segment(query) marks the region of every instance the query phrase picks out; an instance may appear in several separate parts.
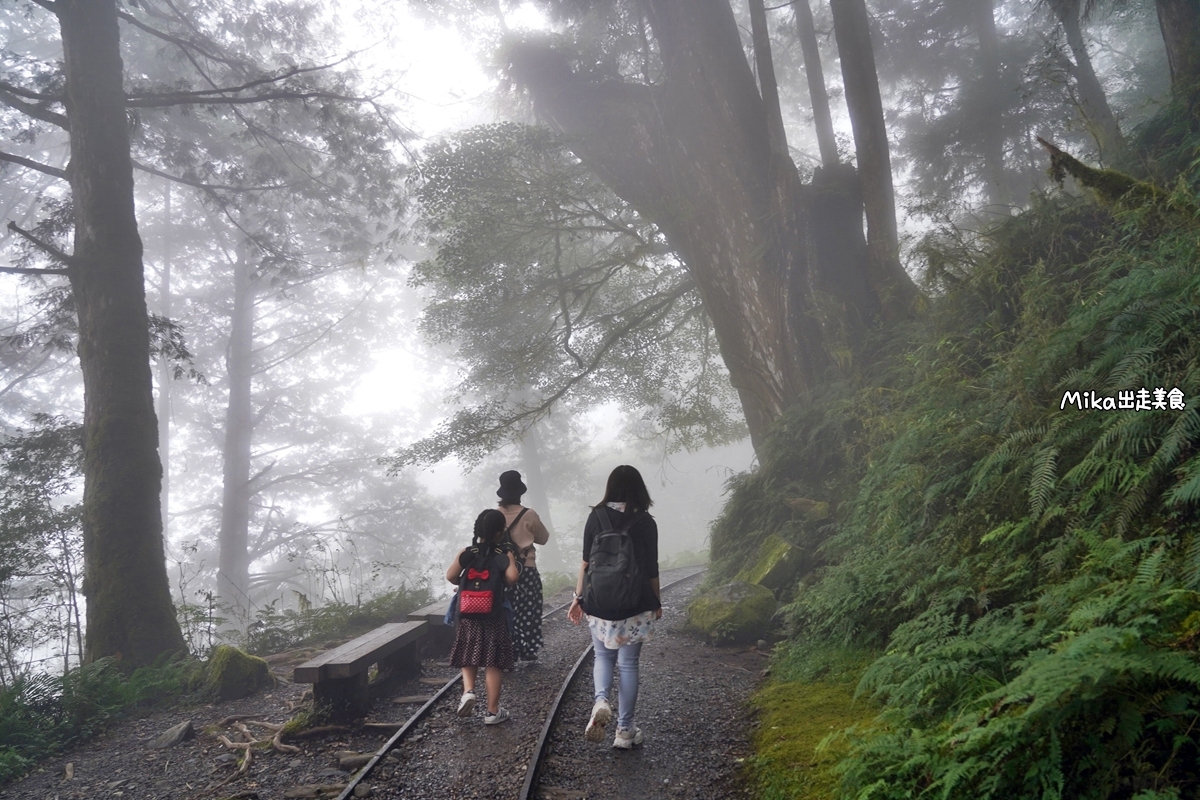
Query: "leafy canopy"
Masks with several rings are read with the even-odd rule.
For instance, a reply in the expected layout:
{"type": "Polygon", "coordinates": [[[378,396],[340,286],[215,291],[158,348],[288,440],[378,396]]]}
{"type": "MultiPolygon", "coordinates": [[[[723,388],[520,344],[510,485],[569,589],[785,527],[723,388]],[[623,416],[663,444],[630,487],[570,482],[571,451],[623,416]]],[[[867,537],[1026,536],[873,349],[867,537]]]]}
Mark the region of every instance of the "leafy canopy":
{"type": "Polygon", "coordinates": [[[433,257],[417,264],[411,282],[429,293],[420,328],[431,341],[452,348],[463,367],[454,400],[466,403],[435,434],[399,452],[392,464],[437,460],[453,454],[472,462],[521,435],[540,418],[562,404],[579,408],[614,401],[683,448],[733,441],[744,430],[708,320],[693,282],[658,230],[612,194],[571,155],[565,143],[547,129],[505,123],[472,128],[445,141],[428,154],[415,195],[433,257]]]}

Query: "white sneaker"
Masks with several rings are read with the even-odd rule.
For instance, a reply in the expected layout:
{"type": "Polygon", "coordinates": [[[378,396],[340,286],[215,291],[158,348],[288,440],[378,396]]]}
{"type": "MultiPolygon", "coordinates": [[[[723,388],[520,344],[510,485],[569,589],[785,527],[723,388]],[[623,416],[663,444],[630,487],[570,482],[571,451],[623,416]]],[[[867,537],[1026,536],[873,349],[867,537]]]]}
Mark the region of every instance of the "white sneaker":
{"type": "Polygon", "coordinates": [[[467,717],[472,714],[476,701],[476,694],[468,691],[463,693],[457,712],[458,717],[467,717]]]}
{"type": "Polygon", "coordinates": [[[600,698],[595,701],[590,718],[585,730],[584,739],[590,742],[597,743],[604,739],[606,726],[612,717],[612,708],[606,699],[600,698]]]}
{"type": "Polygon", "coordinates": [[[486,713],[484,717],[484,723],[487,725],[496,725],[507,721],[510,717],[509,713],[505,708],[500,707],[496,714],[486,713]]]}
{"type": "Polygon", "coordinates": [[[630,750],[636,745],[642,745],[644,738],[642,731],[635,726],[630,729],[618,729],[614,737],[613,748],[630,750]]]}

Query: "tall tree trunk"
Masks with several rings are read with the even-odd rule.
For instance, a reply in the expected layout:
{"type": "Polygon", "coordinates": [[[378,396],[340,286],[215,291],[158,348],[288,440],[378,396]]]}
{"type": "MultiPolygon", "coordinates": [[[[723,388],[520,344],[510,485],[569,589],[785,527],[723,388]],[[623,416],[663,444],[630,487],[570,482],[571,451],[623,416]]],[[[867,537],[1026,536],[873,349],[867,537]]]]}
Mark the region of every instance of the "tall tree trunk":
{"type": "Polygon", "coordinates": [[[250,477],[253,425],[252,396],[255,290],[251,266],[240,247],[234,269],[234,302],[226,361],[229,389],[223,450],[223,490],[219,538],[218,594],[221,604],[239,629],[243,629],[249,615],[249,545],[248,534],[251,494],[250,477]]]}
{"type": "MultiPolygon", "coordinates": [[[[157,405],[159,456],[162,466],[162,486],[160,495],[162,526],[164,538],[169,538],[168,525],[170,502],[170,411],[172,370],[169,356],[160,354],[158,365],[158,392],[157,405]]],[[[162,269],[160,277],[160,295],[161,315],[168,321],[171,317],[172,218],[171,199],[171,183],[167,182],[164,188],[164,247],[162,269]]]]}
{"type": "Polygon", "coordinates": [[[186,650],[171,600],[164,555],[159,500],[161,469],[158,457],[141,243],[134,211],[132,166],[115,0],[61,0],[55,3],[62,34],[71,155],[67,171],[74,202],[75,238],[70,280],[78,311],[80,360],[84,383],[84,500],[83,529],[87,615],[85,661],[113,656],[131,667],[150,663],[162,654],[186,650]]]}
{"type": "Polygon", "coordinates": [[[521,450],[522,464],[528,487],[527,497],[529,507],[535,509],[548,530],[553,531],[551,514],[545,479],[543,475],[540,436],[535,423],[526,432],[521,441],[521,450]]]}
{"type": "Polygon", "coordinates": [[[753,47],[761,94],[767,119],[768,136],[772,152],[784,156],[789,156],[771,50],[769,31],[763,0],[749,0],[753,47]]]}
{"type": "Polygon", "coordinates": [[[1156,0],[1156,7],[1162,35],[1166,48],[1170,70],[1172,91],[1177,94],[1192,94],[1200,88],[1200,0],[1156,0]]]}
{"type": "Polygon", "coordinates": [[[848,110],[854,134],[858,172],[867,225],[867,244],[869,252],[872,285],[892,285],[899,296],[885,298],[885,314],[891,308],[893,317],[907,314],[916,298],[916,290],[900,265],[895,196],[887,135],[870,31],[870,23],[864,0],[830,0],[848,110]]]}
{"type": "MultiPolygon", "coordinates": [[[[809,194],[789,157],[772,154],[765,109],[743,52],[728,0],[647,0],[645,6],[663,63],[663,81],[651,86],[609,80],[598,82],[572,72],[567,57],[551,48],[529,43],[511,50],[510,73],[530,90],[543,117],[576,139],[575,152],[612,190],[660,226],[689,269],[711,321],[756,448],[760,446],[770,424],[831,367],[830,342],[845,319],[869,319],[871,314],[845,314],[844,307],[864,304],[864,297],[843,289],[863,275],[840,275],[823,269],[810,225],[809,194]],[[829,291],[833,302],[817,304],[814,290],[829,291]]],[[[897,294],[905,289],[872,284],[869,290],[897,294]]]]}
{"type": "Polygon", "coordinates": [[[1074,60],[1072,71],[1076,84],[1081,112],[1091,128],[1102,160],[1110,161],[1124,149],[1124,139],[1092,64],[1082,32],[1079,15],[1079,0],[1062,0],[1051,4],[1061,23],[1074,60]]]}
{"type": "Polygon", "coordinates": [[[975,28],[979,44],[979,55],[977,65],[977,79],[979,83],[979,95],[986,99],[980,109],[987,115],[982,127],[984,174],[987,196],[990,203],[1000,205],[1009,204],[1012,200],[1005,168],[1004,149],[1005,138],[1002,111],[1000,75],[1002,68],[999,51],[1000,40],[994,17],[994,0],[974,0],[975,28]]]}
{"type": "Polygon", "coordinates": [[[839,162],[839,158],[828,96],[811,7],[808,0],[796,0],[793,4],[797,34],[801,47],[822,166],[827,170],[833,169],[839,162]]]}

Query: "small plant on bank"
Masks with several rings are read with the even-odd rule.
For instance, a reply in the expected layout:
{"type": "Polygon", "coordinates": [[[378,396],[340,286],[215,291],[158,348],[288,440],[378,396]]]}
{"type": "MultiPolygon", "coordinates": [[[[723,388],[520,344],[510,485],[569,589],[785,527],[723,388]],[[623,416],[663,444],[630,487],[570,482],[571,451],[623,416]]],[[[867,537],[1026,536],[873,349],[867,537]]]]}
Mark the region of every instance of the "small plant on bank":
{"type": "Polygon", "coordinates": [[[172,701],[199,688],[203,668],[192,659],[161,659],[154,665],[140,668],[130,674],[122,673],[115,661],[104,659],[69,671],[64,675],[36,674],[22,677],[11,686],[0,690],[0,782],[6,782],[24,774],[41,759],[75,743],[93,737],[122,715],[134,709],[172,701]]]}

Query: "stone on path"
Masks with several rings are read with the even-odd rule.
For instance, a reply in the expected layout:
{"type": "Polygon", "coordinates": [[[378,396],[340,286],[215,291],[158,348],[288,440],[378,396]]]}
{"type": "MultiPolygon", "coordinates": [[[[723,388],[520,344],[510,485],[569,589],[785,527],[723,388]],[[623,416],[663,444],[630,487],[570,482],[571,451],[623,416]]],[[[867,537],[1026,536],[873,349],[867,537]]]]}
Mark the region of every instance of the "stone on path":
{"type": "Polygon", "coordinates": [[[146,746],[151,749],[165,749],[195,737],[195,732],[192,720],[179,723],[163,732],[149,742],[146,746]]]}

